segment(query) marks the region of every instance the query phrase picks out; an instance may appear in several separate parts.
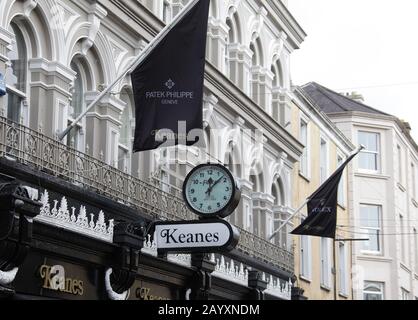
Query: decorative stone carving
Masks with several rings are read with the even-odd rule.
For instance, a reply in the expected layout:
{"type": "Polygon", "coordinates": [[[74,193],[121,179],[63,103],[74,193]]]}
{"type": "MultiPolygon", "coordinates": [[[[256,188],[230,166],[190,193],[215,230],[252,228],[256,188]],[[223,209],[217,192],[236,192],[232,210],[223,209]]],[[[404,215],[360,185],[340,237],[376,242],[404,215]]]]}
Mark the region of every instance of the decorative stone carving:
{"type": "Polygon", "coordinates": [[[90,9],[88,19],[90,23],[90,27],[88,37],[84,39],[81,46],[81,50],[83,55],[86,55],[87,51],[93,46],[95,40],[100,27],[101,21],[103,18],[107,16],[107,11],[102,7],[98,4],[93,4],[90,9]]]}
{"type": "Polygon", "coordinates": [[[27,17],[29,17],[32,11],[37,5],[37,0],[25,0],[23,5],[24,15],[27,17]]]}
{"type": "Polygon", "coordinates": [[[110,219],[107,225],[106,222],[104,211],[99,212],[97,220],[95,222],[95,215],[90,213],[90,220],[89,220],[85,206],[80,206],[78,216],[76,213],[76,208],[72,207],[70,211],[66,197],[62,197],[61,201],[55,200],[52,210],[49,198],[49,194],[47,189],[41,196],[41,201],[42,205],[39,216],[35,218],[35,221],[63,228],[70,231],[85,235],[85,236],[111,243],[113,242],[114,219],[110,219]]]}

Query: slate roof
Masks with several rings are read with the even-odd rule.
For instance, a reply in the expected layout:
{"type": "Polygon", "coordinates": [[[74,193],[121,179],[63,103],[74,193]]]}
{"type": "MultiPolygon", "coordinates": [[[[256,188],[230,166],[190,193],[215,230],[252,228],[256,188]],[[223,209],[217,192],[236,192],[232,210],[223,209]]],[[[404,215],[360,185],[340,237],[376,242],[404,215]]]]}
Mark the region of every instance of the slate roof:
{"type": "Polygon", "coordinates": [[[321,110],[327,114],[343,112],[348,112],[353,111],[376,114],[388,116],[392,116],[388,114],[359,102],[352,99],[329,89],[314,82],[309,82],[311,83],[306,84],[301,87],[304,92],[310,97],[321,110]]]}

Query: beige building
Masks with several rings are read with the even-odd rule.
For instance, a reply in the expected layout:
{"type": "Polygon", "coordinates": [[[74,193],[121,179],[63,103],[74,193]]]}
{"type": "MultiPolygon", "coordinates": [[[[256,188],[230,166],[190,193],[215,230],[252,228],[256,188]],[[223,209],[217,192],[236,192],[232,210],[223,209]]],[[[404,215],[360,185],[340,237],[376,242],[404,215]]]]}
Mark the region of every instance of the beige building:
{"type": "MultiPolygon", "coordinates": [[[[293,207],[297,208],[335,171],[339,164],[343,162],[355,148],[331,122],[326,115],[317,108],[305,95],[300,89],[296,88],[294,92],[292,112],[292,132],[305,147],[304,152],[298,165],[293,170],[293,181],[295,182],[293,190],[293,207]]],[[[352,293],[350,276],[351,272],[351,259],[352,243],[348,241],[335,241],[331,239],[307,236],[294,236],[293,241],[295,257],[295,274],[298,278],[296,285],[304,290],[304,296],[314,300],[352,299],[352,293]],[[336,269],[333,265],[336,260],[336,269]]],[[[343,221],[348,221],[350,213],[347,209],[348,200],[347,185],[347,169],[341,181],[338,194],[338,217],[337,226],[343,221]]],[[[293,227],[298,226],[307,213],[306,205],[293,220],[293,227]]],[[[346,239],[351,237],[337,227],[336,239],[346,239]]]]}

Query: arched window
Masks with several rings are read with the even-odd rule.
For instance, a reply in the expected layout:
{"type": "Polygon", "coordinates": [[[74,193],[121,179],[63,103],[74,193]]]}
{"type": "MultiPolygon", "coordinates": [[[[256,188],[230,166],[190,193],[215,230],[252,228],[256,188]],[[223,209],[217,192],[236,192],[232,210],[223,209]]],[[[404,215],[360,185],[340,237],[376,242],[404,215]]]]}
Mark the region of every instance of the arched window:
{"type": "MultiPolygon", "coordinates": [[[[286,203],[283,181],[279,178],[273,182],[271,193],[274,198],[273,211],[273,219],[276,219],[272,226],[274,226],[273,230],[278,229],[281,225],[288,217],[288,214],[285,209],[286,203]]],[[[271,240],[276,244],[287,249],[288,243],[290,243],[290,239],[288,234],[289,230],[285,227],[271,240]]]]}
{"type": "Polygon", "coordinates": [[[119,137],[118,156],[118,166],[119,170],[125,171],[125,170],[129,172],[131,168],[130,167],[129,151],[133,143],[134,130],[135,124],[135,114],[133,108],[134,107],[132,91],[126,87],[121,90],[120,98],[126,105],[122,113],[121,119],[122,125],[119,137]]]}
{"type": "Polygon", "coordinates": [[[234,27],[230,18],[227,18],[226,22],[227,26],[229,29],[226,41],[225,48],[225,56],[224,54],[225,62],[225,71],[228,78],[230,77],[230,72],[231,74],[230,67],[230,62],[229,45],[235,41],[234,38],[235,35],[234,34],[235,32],[234,27]]]}
{"type": "MultiPolygon", "coordinates": [[[[79,115],[85,110],[86,106],[85,97],[85,93],[87,90],[87,82],[89,82],[89,74],[86,70],[87,66],[85,61],[81,58],[75,57],[70,64],[71,69],[76,73],[73,83],[72,95],[70,107],[70,114],[68,120],[68,125],[79,115]]],[[[80,151],[84,151],[84,147],[85,143],[84,138],[84,127],[85,119],[81,120],[77,124],[70,132],[67,136],[67,145],[68,145],[80,151]]]]}
{"type": "Polygon", "coordinates": [[[258,86],[259,82],[258,76],[257,76],[256,72],[263,64],[263,58],[261,42],[259,36],[252,41],[250,45],[250,49],[252,56],[251,67],[251,71],[249,79],[250,96],[254,101],[258,103],[261,94],[258,86]]]}
{"type": "Polygon", "coordinates": [[[285,113],[285,106],[282,102],[280,97],[281,95],[281,91],[283,88],[283,74],[279,59],[271,66],[271,72],[273,73],[272,102],[272,115],[274,119],[278,122],[283,125],[286,118],[285,113]]]}
{"type": "Polygon", "coordinates": [[[241,31],[238,13],[230,9],[231,11],[226,19],[226,23],[228,27],[228,31],[225,48],[225,72],[228,77],[236,84],[242,88],[243,83],[242,78],[242,71],[240,71],[242,67],[238,62],[239,58],[239,45],[241,42],[241,31]]]}
{"type": "Polygon", "coordinates": [[[27,50],[24,37],[22,33],[16,24],[12,22],[10,25],[10,30],[13,36],[11,46],[12,48],[8,55],[10,62],[10,67],[8,67],[6,71],[7,97],[7,118],[16,122],[20,122],[23,117],[24,119],[23,108],[24,102],[27,98],[26,94],[27,88],[27,67],[28,63],[27,50]]]}

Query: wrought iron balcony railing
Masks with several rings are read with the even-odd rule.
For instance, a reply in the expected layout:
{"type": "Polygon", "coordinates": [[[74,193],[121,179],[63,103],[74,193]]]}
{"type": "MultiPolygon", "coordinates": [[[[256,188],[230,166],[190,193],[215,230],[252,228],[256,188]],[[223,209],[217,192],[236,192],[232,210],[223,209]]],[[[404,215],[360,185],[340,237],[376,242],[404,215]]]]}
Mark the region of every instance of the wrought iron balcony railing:
{"type": "MultiPolygon", "coordinates": [[[[4,117],[0,117],[0,157],[7,157],[15,159],[21,163],[29,165],[76,184],[128,206],[135,207],[156,218],[175,220],[192,220],[196,217],[187,207],[183,200],[176,195],[165,192],[156,186],[138,179],[111,166],[93,157],[69,147],[56,140],[22,125],[14,123],[4,117]]],[[[240,229],[241,233],[238,249],[248,255],[292,273],[294,269],[293,254],[247,231],[240,229]]]]}

